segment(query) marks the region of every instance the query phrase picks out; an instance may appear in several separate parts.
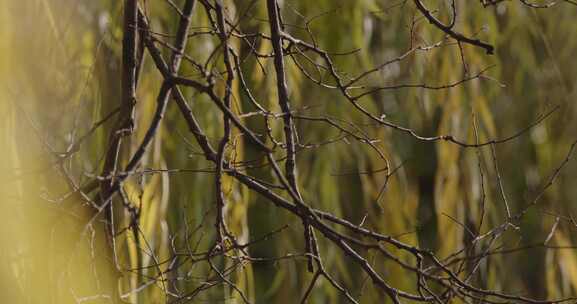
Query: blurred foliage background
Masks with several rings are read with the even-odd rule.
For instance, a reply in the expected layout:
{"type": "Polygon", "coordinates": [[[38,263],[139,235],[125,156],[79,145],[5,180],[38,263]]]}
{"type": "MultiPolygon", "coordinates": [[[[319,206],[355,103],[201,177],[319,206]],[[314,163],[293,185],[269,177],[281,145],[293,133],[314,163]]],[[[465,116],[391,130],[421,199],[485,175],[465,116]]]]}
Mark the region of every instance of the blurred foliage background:
{"type": "MultiPolygon", "coordinates": [[[[174,264],[164,262],[175,256],[174,248],[190,247],[203,253],[214,243],[211,215],[214,211],[214,181],[209,174],[193,171],[209,167],[174,105],[170,104],[161,128],[140,166],[150,173],[131,176],[122,187],[130,202],[141,210],[140,234],[123,233],[115,239],[116,255],[110,254],[99,219],[90,230],[84,225],[94,218],[90,206],[69,188],[87,186],[100,172],[111,124],[107,121],[88,136],[78,151],[62,163],[56,158],[116,108],[120,91],[120,65],[122,34],[122,1],[10,0],[0,2],[0,112],[1,246],[0,287],[4,303],[110,303],[117,298],[130,303],[172,302],[176,293],[185,294],[198,288],[210,267],[182,258],[177,272],[165,272],[174,264]]],[[[287,66],[292,102],[309,115],[327,115],[359,124],[387,154],[388,163],[364,145],[342,141],[299,152],[297,157],[302,195],[313,206],[429,250],[444,258],[463,247],[473,234],[483,234],[506,220],[503,196],[514,214],[530,204],[565,158],[577,134],[575,97],[577,62],[577,7],[560,3],[548,9],[532,9],[510,0],[485,8],[477,1],[456,1],[460,12],[457,22],[458,29],[494,44],[497,52],[491,56],[471,46],[450,44],[417,53],[380,71],[368,84],[427,84],[438,87],[491,67],[482,77],[448,89],[406,88],[380,91],[359,100],[367,108],[427,136],[447,133],[463,141],[475,142],[507,137],[527,127],[556,106],[560,108],[532,129],[507,143],[470,150],[447,142],[425,143],[403,133],[371,124],[341,97],[306,80],[293,63],[287,66]],[[376,171],[386,167],[398,169],[390,177],[376,171]],[[504,194],[499,187],[498,171],[504,194]]],[[[530,246],[523,250],[488,256],[472,279],[480,287],[506,291],[538,298],[559,298],[577,294],[577,256],[574,250],[560,248],[577,242],[573,217],[577,195],[576,162],[570,161],[534,207],[530,209],[517,229],[510,229],[487,247],[504,249],[530,246]]],[[[443,33],[421,18],[411,1],[328,1],[282,0],[283,21],[289,25],[309,25],[317,44],[334,53],[360,50],[333,59],[341,71],[354,75],[406,52],[413,45],[429,45],[443,40],[443,33]]],[[[302,230],[299,220],[231,180],[225,180],[228,201],[227,220],[230,228],[243,242],[254,240],[287,224],[290,228],[250,248],[251,256],[267,258],[303,251],[302,230]]],[[[296,303],[310,280],[304,260],[290,259],[267,263],[249,263],[231,277],[254,303],[296,303]]],[[[383,297],[358,268],[321,238],[320,249],[329,270],[362,303],[382,303],[383,297]]],[[[154,112],[155,101],[162,79],[147,56],[139,82],[136,131],[123,152],[123,162],[138,145],[154,112]]],[[[242,63],[249,87],[266,108],[276,109],[273,59],[251,60],[242,63]]],[[[268,31],[265,1],[224,1],[230,18],[236,19],[249,9],[250,17],[239,23],[245,32],[268,31]]],[[[209,138],[219,139],[221,116],[204,96],[184,90],[209,138]]],[[[178,16],[165,0],[142,1],[156,33],[174,33],[178,16]]],[[[415,277],[391,261],[371,256],[367,257],[394,287],[414,289],[415,277]]],[[[316,122],[296,120],[302,143],[318,143],[339,135],[332,129],[316,122]]],[[[224,284],[199,294],[192,303],[241,303],[237,294],[224,284]]],[[[195,58],[206,58],[216,46],[214,37],[191,36],[186,53],[195,58]]],[[[340,293],[327,283],[319,280],[309,303],[345,303],[340,293]]],[[[237,145],[233,155],[240,161],[261,158],[249,145],[237,145]]],[[[254,111],[245,95],[235,86],[235,113],[254,111]]],[[[200,31],[211,25],[200,8],[193,14],[193,28],[200,31]]],[[[118,228],[129,226],[128,210],[117,204],[118,228]]],[[[436,7],[443,17],[450,12],[447,1],[427,1],[428,7],[436,7]]],[[[300,26],[286,26],[286,30],[304,40],[310,39],[300,26]]],[[[270,177],[269,169],[250,169],[250,175],[270,177]]],[[[257,119],[246,118],[245,123],[254,129],[264,128],[257,119]]],[[[190,75],[195,71],[184,62],[179,74],[190,75]]],[[[270,43],[261,41],[255,48],[269,53],[270,43]]],[[[180,8],[184,2],[173,0],[180,8]]]]}

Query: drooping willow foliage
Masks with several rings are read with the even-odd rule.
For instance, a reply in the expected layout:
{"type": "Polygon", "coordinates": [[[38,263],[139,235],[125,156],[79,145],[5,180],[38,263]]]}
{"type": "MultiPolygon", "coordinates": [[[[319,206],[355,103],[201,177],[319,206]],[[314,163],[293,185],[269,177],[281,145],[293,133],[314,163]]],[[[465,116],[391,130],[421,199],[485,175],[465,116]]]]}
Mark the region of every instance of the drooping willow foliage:
{"type": "Polygon", "coordinates": [[[576,220],[572,216],[576,199],[574,149],[577,138],[574,101],[577,42],[577,3],[570,1],[315,1],[135,0],[113,1],[32,0],[0,3],[0,28],[1,133],[2,262],[0,284],[6,303],[546,303],[575,301],[577,294],[576,220]]]}

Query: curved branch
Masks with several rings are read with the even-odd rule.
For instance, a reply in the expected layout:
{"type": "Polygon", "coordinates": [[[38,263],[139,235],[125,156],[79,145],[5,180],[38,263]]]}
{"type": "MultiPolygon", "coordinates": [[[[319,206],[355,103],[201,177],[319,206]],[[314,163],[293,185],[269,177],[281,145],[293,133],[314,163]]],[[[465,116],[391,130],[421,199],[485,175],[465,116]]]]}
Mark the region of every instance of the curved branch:
{"type": "Polygon", "coordinates": [[[485,49],[486,53],[490,55],[494,54],[494,46],[478,39],[474,39],[467,37],[460,33],[454,31],[451,26],[448,26],[444,24],[432,15],[432,14],[424,5],[420,0],[413,0],[417,8],[426,19],[432,24],[444,32],[451,37],[460,42],[465,43],[479,47],[485,49]]]}

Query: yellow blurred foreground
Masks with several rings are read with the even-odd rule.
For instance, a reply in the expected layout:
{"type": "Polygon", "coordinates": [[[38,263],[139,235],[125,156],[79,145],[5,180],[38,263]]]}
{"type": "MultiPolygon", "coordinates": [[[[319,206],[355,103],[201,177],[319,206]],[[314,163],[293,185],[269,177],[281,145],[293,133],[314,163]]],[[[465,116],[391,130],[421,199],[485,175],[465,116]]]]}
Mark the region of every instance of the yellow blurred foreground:
{"type": "Polygon", "coordinates": [[[102,234],[101,223],[97,222],[90,226],[86,226],[93,214],[92,209],[70,190],[74,186],[46,182],[61,180],[66,168],[57,166],[57,158],[43,138],[50,136],[50,129],[40,128],[28,113],[34,113],[34,105],[47,104],[50,97],[42,94],[48,88],[59,85],[58,80],[63,79],[68,71],[51,69],[51,77],[41,79],[43,75],[30,73],[31,63],[47,65],[37,66],[38,70],[56,68],[60,58],[48,55],[51,49],[63,46],[51,34],[50,20],[57,17],[46,11],[44,16],[33,8],[41,8],[43,1],[24,1],[20,4],[10,0],[0,1],[0,209],[0,303],[113,303],[116,279],[112,279],[114,260],[107,253],[109,248],[102,234]]]}

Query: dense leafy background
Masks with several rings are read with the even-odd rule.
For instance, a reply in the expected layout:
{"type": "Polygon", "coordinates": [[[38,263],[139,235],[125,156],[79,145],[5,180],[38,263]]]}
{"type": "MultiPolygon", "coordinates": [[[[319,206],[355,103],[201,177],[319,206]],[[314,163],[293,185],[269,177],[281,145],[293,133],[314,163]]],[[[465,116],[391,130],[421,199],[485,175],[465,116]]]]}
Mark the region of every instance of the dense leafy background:
{"type": "MultiPolygon", "coordinates": [[[[62,304],[72,298],[67,284],[75,285],[77,297],[90,295],[98,271],[104,278],[112,261],[102,251],[88,248],[87,235],[78,234],[89,217],[75,198],[53,203],[46,202],[67,193],[67,185],[51,164],[55,161],[48,150],[65,151],[70,141],[81,136],[116,107],[119,97],[122,1],[3,1],[0,5],[0,89],[2,225],[2,262],[0,286],[11,303],[40,303],[30,294],[43,289],[38,295],[62,304]],[[96,267],[89,259],[95,253],[104,261],[96,267]]],[[[577,8],[561,3],[548,9],[530,9],[512,0],[485,9],[478,1],[459,1],[458,29],[495,44],[497,53],[491,57],[475,47],[463,45],[464,60],[472,74],[492,65],[483,77],[446,90],[410,88],[381,91],[360,100],[366,107],[424,135],[450,134],[463,141],[472,142],[506,137],[522,129],[555,106],[561,108],[525,134],[494,148],[506,197],[514,213],[530,203],[564,159],[576,134],[575,80],[577,43],[577,8]]],[[[424,143],[397,131],[371,125],[340,96],[305,79],[294,64],[287,65],[293,103],[311,115],[331,115],[363,126],[368,135],[377,138],[391,163],[387,163],[363,144],[340,142],[301,151],[297,157],[303,196],[308,203],[358,223],[366,216],[365,226],[432,250],[442,258],[462,247],[471,237],[461,223],[474,230],[483,215],[481,233],[503,222],[506,213],[499,188],[491,146],[470,150],[447,142],[424,143]],[[383,173],[349,174],[379,170],[388,165],[400,168],[389,178],[385,194],[378,196],[386,179],[383,173]]],[[[443,39],[443,33],[420,18],[412,2],[372,1],[282,1],[284,23],[302,25],[308,20],[318,44],[333,53],[360,49],[348,56],[334,56],[339,69],[353,75],[405,52],[412,44],[432,44],[443,39]],[[418,32],[415,41],[409,41],[411,29],[418,32]]],[[[129,232],[116,239],[121,264],[126,268],[144,266],[170,258],[170,242],[208,248],[215,238],[210,231],[214,201],[212,175],[190,172],[156,173],[130,178],[123,187],[132,203],[141,207],[142,251],[138,250],[129,232]]],[[[480,286],[541,298],[554,298],[575,295],[577,288],[577,257],[574,251],[537,248],[488,257],[473,280],[480,286]]],[[[253,256],[270,257],[303,251],[300,222],[229,179],[226,183],[229,227],[245,242],[288,224],[288,230],[250,249],[253,256]]],[[[559,224],[548,244],[556,247],[575,244],[575,226],[571,219],[577,197],[575,161],[569,162],[536,206],[527,213],[518,230],[510,229],[492,247],[510,248],[545,242],[558,216],[559,224]]],[[[308,282],[304,259],[248,264],[233,278],[256,303],[294,303],[308,282]]],[[[456,43],[418,53],[389,66],[369,81],[380,84],[425,83],[435,86],[456,82],[464,77],[463,59],[456,43]]],[[[172,103],[161,128],[141,167],[161,169],[200,169],[209,167],[172,103]]],[[[381,303],[383,299],[357,267],[321,240],[321,250],[332,273],[363,303],[381,303]]],[[[87,182],[100,172],[110,123],[94,132],[65,166],[79,185],[87,182]]],[[[276,108],[272,60],[261,60],[266,72],[252,59],[243,64],[249,86],[266,107],[276,108]]],[[[161,79],[147,57],[138,88],[137,126],[149,125],[161,79]]],[[[205,98],[188,91],[187,95],[208,136],[218,141],[221,116],[205,98]]],[[[149,0],[146,5],[155,32],[172,34],[177,24],[176,14],[165,1],[149,0]]],[[[415,278],[390,261],[369,256],[394,287],[412,288],[415,278]]],[[[316,122],[296,121],[303,143],[317,143],[339,135],[334,130],[316,122]]],[[[264,1],[257,1],[241,24],[244,31],[268,31],[264,1]]],[[[140,303],[161,303],[166,297],[163,284],[157,283],[123,299],[140,303]]],[[[187,52],[196,58],[206,58],[218,41],[201,35],[190,39],[187,52]]],[[[178,283],[181,291],[193,290],[199,283],[196,278],[207,272],[206,266],[184,265],[180,272],[189,278],[178,283]]],[[[311,303],[343,302],[337,290],[322,281],[312,295],[311,303]]],[[[199,295],[198,301],[238,303],[229,287],[221,287],[199,295]]],[[[123,272],[119,285],[124,293],[144,282],[136,272],[123,272]]],[[[246,96],[235,87],[235,112],[240,113],[254,111],[246,96]]],[[[248,8],[249,1],[226,1],[228,16],[238,16],[248,8]]],[[[259,158],[251,146],[238,145],[234,153],[239,161],[259,158]]],[[[194,13],[193,25],[199,29],[210,24],[200,8],[194,13]]],[[[153,277],[169,265],[142,269],[144,276],[153,277]]],[[[304,30],[287,25],[287,30],[297,37],[309,39],[304,30]]],[[[131,143],[135,149],[146,129],[137,127],[131,143]]],[[[428,5],[448,13],[445,1],[428,1],[428,5]]],[[[246,123],[255,129],[263,128],[261,120],[246,118],[246,123]]],[[[115,279],[103,279],[97,290],[116,283],[115,279]]],[[[185,76],[195,71],[184,63],[180,72],[185,76]]],[[[266,41],[256,46],[262,52],[272,49],[266,41]]],[[[251,174],[267,177],[270,171],[255,169],[251,174]]]]}

